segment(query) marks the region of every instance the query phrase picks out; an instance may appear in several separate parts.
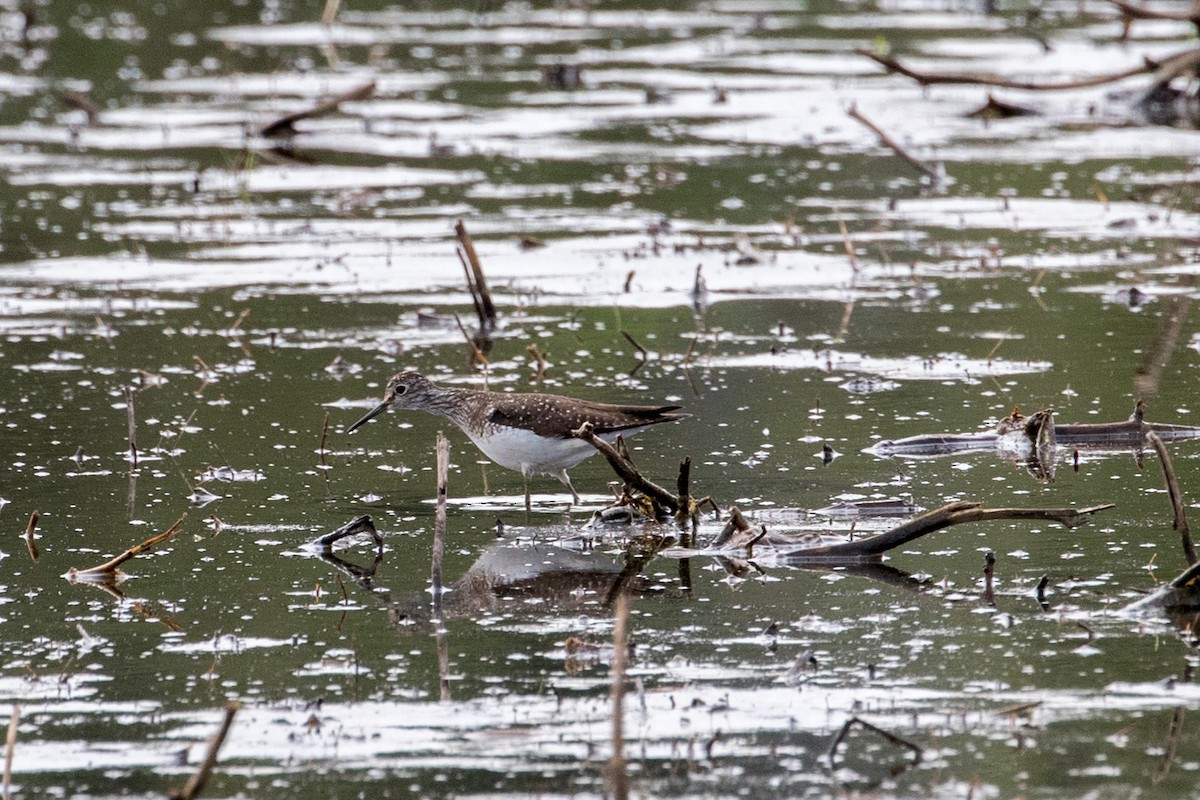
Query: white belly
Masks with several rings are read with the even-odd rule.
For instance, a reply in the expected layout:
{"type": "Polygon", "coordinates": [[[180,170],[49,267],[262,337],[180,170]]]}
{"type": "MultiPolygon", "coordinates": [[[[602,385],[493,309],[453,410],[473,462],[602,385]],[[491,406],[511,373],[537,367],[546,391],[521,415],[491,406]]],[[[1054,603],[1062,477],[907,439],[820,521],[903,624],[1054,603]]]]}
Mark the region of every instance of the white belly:
{"type": "Polygon", "coordinates": [[[590,444],[578,439],[543,439],[529,431],[513,428],[499,428],[493,435],[485,439],[469,433],[472,442],[489,458],[501,466],[527,475],[542,474],[557,476],[597,451],[590,444]]]}

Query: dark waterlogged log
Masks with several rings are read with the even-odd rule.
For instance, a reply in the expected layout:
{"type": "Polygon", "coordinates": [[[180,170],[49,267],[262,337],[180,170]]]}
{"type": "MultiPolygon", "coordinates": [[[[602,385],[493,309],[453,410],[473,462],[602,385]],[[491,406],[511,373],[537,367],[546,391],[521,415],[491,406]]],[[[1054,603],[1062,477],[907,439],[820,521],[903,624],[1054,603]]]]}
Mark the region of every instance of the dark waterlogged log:
{"type": "Polygon", "coordinates": [[[831,541],[829,535],[804,532],[796,534],[756,531],[743,519],[740,524],[734,523],[736,509],[730,509],[731,522],[719,536],[715,544],[704,550],[674,548],[663,553],[672,557],[711,555],[744,556],[748,547],[756,546],[760,553],[769,552],[795,566],[838,567],[878,563],[885,553],[927,535],[951,526],[968,523],[997,520],[1031,520],[1056,522],[1070,528],[1083,524],[1090,515],[1114,506],[1109,503],[1079,510],[1067,508],[985,508],[977,502],[958,501],[925,513],[887,531],[865,538],[831,541]]]}
{"type": "Polygon", "coordinates": [[[361,533],[366,533],[370,534],[378,549],[382,552],[383,540],[374,525],[370,515],[362,515],[335,530],[316,539],[311,544],[312,548],[322,553],[331,553],[334,544],[343,539],[361,533]]]}
{"type": "Polygon", "coordinates": [[[1145,403],[1139,400],[1132,415],[1126,420],[1107,423],[1055,423],[1049,418],[1054,412],[1048,408],[1026,417],[1017,408],[991,432],[957,434],[953,433],[924,434],[893,440],[883,440],[864,450],[869,453],[882,456],[935,456],[994,450],[1004,447],[1018,447],[1023,444],[1031,448],[1045,448],[1052,444],[1089,448],[1138,447],[1143,446],[1147,432],[1153,432],[1164,441],[1180,441],[1200,438],[1200,426],[1176,425],[1150,422],[1145,419],[1145,403]]]}

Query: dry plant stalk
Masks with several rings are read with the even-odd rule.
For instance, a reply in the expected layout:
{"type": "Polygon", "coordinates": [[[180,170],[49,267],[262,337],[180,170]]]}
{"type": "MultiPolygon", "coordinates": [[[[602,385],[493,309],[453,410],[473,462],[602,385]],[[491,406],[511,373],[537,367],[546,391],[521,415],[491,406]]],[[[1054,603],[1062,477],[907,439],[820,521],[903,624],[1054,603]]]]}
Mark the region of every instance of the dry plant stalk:
{"type": "Polygon", "coordinates": [[[545,376],[547,366],[547,362],[545,357],[538,347],[536,343],[531,343],[526,347],[526,351],[535,359],[536,369],[534,380],[540,382],[545,376]]]}
{"type": "Polygon", "coordinates": [[[472,358],[483,368],[486,379],[487,370],[490,364],[487,357],[479,347],[466,329],[458,315],[456,313],[454,317],[458,327],[472,351],[472,358]]]}
{"type": "Polygon", "coordinates": [[[649,354],[643,346],[627,331],[623,329],[619,332],[639,353],[641,359],[629,372],[630,377],[634,376],[649,360],[649,354]]]}
{"type": "Polygon", "coordinates": [[[138,450],[136,438],[136,418],[134,394],[134,389],[130,386],[126,386],[124,391],[126,400],[127,417],[129,449],[132,466],[136,468],[138,464],[138,450]]]}
{"type": "Polygon", "coordinates": [[[614,651],[611,672],[612,730],[612,752],[607,768],[607,781],[609,790],[614,800],[626,800],[629,795],[629,777],[624,754],[625,747],[624,734],[624,704],[626,676],[628,659],[628,635],[630,604],[628,594],[623,592],[617,596],[613,638],[614,651]]]}
{"type": "Polygon", "coordinates": [[[186,512],[172,525],[164,532],[148,539],[139,544],[132,547],[107,562],[97,566],[81,570],[73,567],[67,573],[68,579],[73,580],[90,576],[108,576],[115,572],[120,565],[155,546],[171,538],[178,530],[187,516],[186,512]]]}
{"type": "Polygon", "coordinates": [[[1174,514],[1173,527],[1180,535],[1186,561],[1190,566],[1197,563],[1197,554],[1193,543],[1190,537],[1190,529],[1187,518],[1185,505],[1177,481],[1169,454],[1161,438],[1152,431],[1146,434],[1146,439],[1154,448],[1158,456],[1163,472],[1174,514]]]}
{"type": "Polygon", "coordinates": [[[319,447],[320,462],[322,466],[326,465],[326,450],[330,417],[330,413],[326,409],[324,416],[322,431],[319,447]]]}
{"type": "Polygon", "coordinates": [[[836,756],[837,748],[843,741],[853,726],[857,726],[878,735],[894,746],[906,748],[913,753],[914,765],[920,762],[923,756],[924,748],[913,742],[865,721],[854,715],[846,720],[840,731],[835,737],[828,750],[827,755],[832,765],[836,756]]]}
{"type": "Polygon", "coordinates": [[[859,112],[855,105],[851,105],[847,112],[848,116],[862,124],[874,133],[883,145],[890,149],[903,160],[925,175],[935,184],[941,183],[942,175],[938,168],[918,158],[910,153],[883,129],[859,112]]]}
{"type": "Polygon", "coordinates": [[[468,288],[476,302],[476,309],[479,316],[481,329],[488,330],[495,328],[498,317],[482,267],[470,236],[462,220],[458,220],[455,226],[455,231],[470,269],[467,275],[468,288]]]}
{"type": "Polygon", "coordinates": [[[440,608],[442,589],[442,566],[446,528],[446,506],[448,491],[449,440],[439,432],[436,445],[437,473],[437,504],[435,520],[435,533],[431,564],[431,580],[436,604],[440,608]]]}
{"type": "Polygon", "coordinates": [[[326,0],[326,2],[321,17],[321,24],[326,27],[331,26],[336,19],[340,6],[340,0],[326,0]]]}
{"type": "Polygon", "coordinates": [[[20,715],[20,707],[14,703],[7,733],[5,756],[5,764],[3,774],[3,793],[5,800],[9,800],[11,796],[11,783],[12,767],[20,715]]]}
{"type": "Polygon", "coordinates": [[[241,707],[241,703],[237,701],[231,701],[225,705],[225,715],[220,726],[209,742],[209,748],[205,758],[196,772],[182,789],[172,791],[169,796],[173,800],[193,800],[200,795],[206,786],[216,765],[219,752],[228,734],[235,716],[241,707]]]}
{"type": "Polygon", "coordinates": [[[40,512],[36,510],[32,511],[23,537],[32,561],[36,563],[40,557],[40,553],[34,536],[36,527],[40,518],[40,512]]]}

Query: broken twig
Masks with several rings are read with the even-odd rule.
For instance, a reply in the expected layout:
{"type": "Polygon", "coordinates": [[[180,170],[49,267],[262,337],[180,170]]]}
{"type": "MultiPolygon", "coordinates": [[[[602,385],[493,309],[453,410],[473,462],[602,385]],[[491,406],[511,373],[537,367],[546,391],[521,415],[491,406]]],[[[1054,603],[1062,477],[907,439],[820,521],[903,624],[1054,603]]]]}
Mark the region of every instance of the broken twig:
{"type": "Polygon", "coordinates": [[[572,431],[572,435],[589,443],[601,453],[620,478],[630,487],[639,491],[668,513],[675,514],[680,508],[680,500],[665,489],[642,476],[640,472],[609,443],[595,434],[593,423],[586,422],[579,428],[572,431]]]}
{"type": "Polygon", "coordinates": [[[476,302],[476,309],[479,315],[481,330],[491,330],[495,328],[498,317],[483,270],[471,238],[462,220],[458,220],[455,226],[455,231],[470,269],[467,275],[468,288],[476,302]]]}
{"type": "Polygon", "coordinates": [[[1194,545],[1190,537],[1190,530],[1182,495],[1178,485],[1169,454],[1161,438],[1152,431],[1146,434],[1146,440],[1151,443],[1157,453],[1163,472],[1174,514],[1173,529],[1179,533],[1186,561],[1189,565],[1196,564],[1198,559],[1194,545]]]}
{"type": "Polygon", "coordinates": [[[827,752],[827,755],[832,765],[836,757],[837,748],[845,739],[852,728],[856,726],[878,735],[894,746],[906,748],[913,753],[913,766],[919,763],[923,755],[924,748],[913,742],[865,721],[854,715],[846,720],[839,732],[834,738],[827,752]]]}
{"type": "Polygon", "coordinates": [[[629,777],[624,755],[624,698],[626,690],[625,684],[628,658],[628,631],[630,606],[628,594],[623,592],[617,596],[616,604],[613,639],[614,652],[611,671],[612,731],[612,752],[607,768],[607,780],[611,795],[616,800],[625,800],[629,795],[629,777]]]}
{"type": "Polygon", "coordinates": [[[323,554],[327,555],[331,553],[334,544],[344,538],[360,533],[369,533],[377,546],[377,550],[381,552],[383,548],[383,540],[374,525],[370,515],[362,515],[333,531],[320,537],[313,541],[311,546],[316,548],[323,554]]]}
{"type": "Polygon", "coordinates": [[[1081,89],[1109,84],[1140,75],[1155,72],[1169,65],[1173,68],[1177,66],[1180,60],[1197,53],[1200,49],[1189,49],[1158,62],[1147,59],[1141,65],[1121,71],[1072,80],[1042,83],[1026,81],[1019,81],[993,76],[964,73],[935,73],[919,71],[908,67],[892,57],[860,48],[854,52],[878,63],[888,71],[910,78],[922,86],[942,84],[956,85],[983,85],[1030,91],[1047,91],[1081,89]]]}
{"type": "Polygon", "coordinates": [[[848,116],[866,127],[876,135],[882,144],[890,149],[903,160],[925,175],[936,184],[940,183],[944,176],[943,170],[920,159],[910,153],[892,137],[872,121],[859,112],[856,105],[851,105],[847,112],[848,116]]]}
{"type": "Polygon", "coordinates": [[[269,138],[290,136],[296,133],[294,124],[300,121],[325,116],[336,111],[343,102],[347,102],[364,99],[371,96],[375,92],[376,84],[374,79],[348,91],[319,102],[311,108],[286,115],[263,127],[260,132],[261,136],[269,138]]]}
{"type": "Polygon", "coordinates": [[[171,538],[181,526],[187,516],[186,512],[172,525],[164,532],[148,539],[132,547],[105,563],[88,569],[78,569],[73,567],[68,570],[67,576],[69,580],[98,576],[103,577],[112,575],[120,565],[155,546],[171,538]]]}
{"type": "Polygon", "coordinates": [[[219,728],[210,739],[208,750],[197,771],[183,788],[170,793],[171,800],[193,800],[200,795],[206,786],[216,765],[219,753],[230,730],[234,717],[241,707],[241,703],[237,701],[231,701],[225,705],[225,715],[219,728]]]}

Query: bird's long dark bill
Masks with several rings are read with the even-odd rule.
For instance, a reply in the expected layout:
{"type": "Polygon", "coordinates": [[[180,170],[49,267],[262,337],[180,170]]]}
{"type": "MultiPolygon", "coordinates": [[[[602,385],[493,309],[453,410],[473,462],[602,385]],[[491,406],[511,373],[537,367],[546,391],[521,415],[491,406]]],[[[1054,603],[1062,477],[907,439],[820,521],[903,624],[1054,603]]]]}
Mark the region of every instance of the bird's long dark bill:
{"type": "Polygon", "coordinates": [[[387,410],[389,404],[385,402],[380,404],[350,426],[347,430],[348,434],[355,432],[359,428],[375,417],[387,410]]]}

